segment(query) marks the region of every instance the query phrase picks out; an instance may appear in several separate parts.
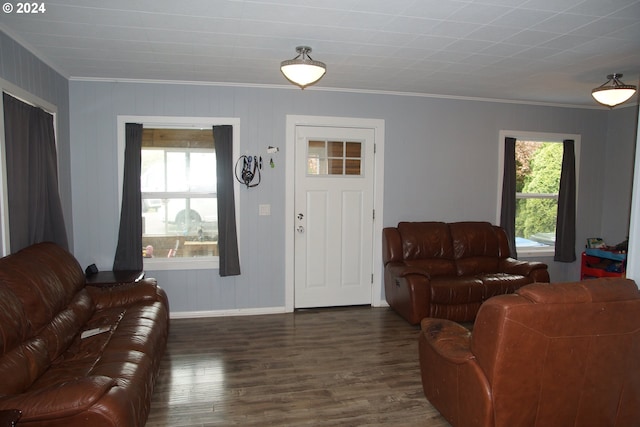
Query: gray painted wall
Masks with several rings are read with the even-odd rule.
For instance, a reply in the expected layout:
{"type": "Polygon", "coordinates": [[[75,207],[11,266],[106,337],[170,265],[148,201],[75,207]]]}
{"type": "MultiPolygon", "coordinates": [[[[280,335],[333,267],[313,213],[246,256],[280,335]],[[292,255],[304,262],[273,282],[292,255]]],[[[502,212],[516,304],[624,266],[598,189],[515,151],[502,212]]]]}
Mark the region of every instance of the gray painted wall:
{"type": "Polygon", "coordinates": [[[52,104],[56,105],[58,109],[57,120],[57,142],[59,173],[60,196],[66,223],[69,244],[73,248],[72,209],[70,156],[69,117],[69,83],[67,79],[47,65],[0,30],[0,78],[52,104]]]}
{"type": "MultiPolygon", "coordinates": [[[[284,198],[285,118],[287,114],[376,118],[385,120],[385,173],[384,226],[393,225],[402,220],[484,220],[496,222],[499,133],[500,129],[580,134],[582,138],[580,165],[577,243],[578,255],[586,238],[606,232],[612,236],[626,235],[634,140],[632,131],[607,131],[609,117],[618,127],[636,127],[630,114],[593,109],[582,109],[383,94],[362,94],[288,88],[251,88],[202,85],[79,81],[70,82],[74,224],[76,253],[83,266],[95,261],[101,268],[109,268],[113,259],[118,231],[116,124],[117,115],[215,116],[240,118],[241,152],[265,154],[267,145],[279,146],[282,151],[275,156],[276,169],[267,169],[260,187],[240,190],[240,240],[243,274],[239,277],[221,279],[215,270],[173,271],[149,271],[147,275],[156,277],[169,294],[173,312],[283,307],[284,303],[284,198]],[[626,185],[612,187],[606,174],[613,170],[626,185]],[[272,205],[271,217],[258,217],[258,204],[272,205]],[[603,209],[604,200],[625,204],[623,209],[603,209]],[[608,147],[608,137],[620,138],[615,152],[608,147]]],[[[579,263],[563,264],[544,258],[550,265],[552,280],[557,281],[578,279],[579,263]]]]}
{"type": "Polygon", "coordinates": [[[603,166],[603,191],[601,236],[609,245],[617,244],[628,238],[632,192],[632,181],[635,156],[635,143],[638,115],[638,105],[630,107],[615,109],[610,112],[607,138],[603,143],[604,147],[603,166]]]}
{"type": "MultiPolygon", "coordinates": [[[[347,93],[289,88],[251,88],[198,85],[69,81],[0,31],[0,78],[58,106],[58,142],[61,196],[71,244],[82,266],[95,262],[104,270],[112,266],[119,221],[116,136],[116,115],[154,115],[239,117],[241,121],[241,152],[264,153],[269,144],[285,149],[285,115],[290,114],[376,118],[385,120],[385,176],[384,225],[393,225],[402,220],[496,220],[498,161],[498,132],[502,129],[581,134],[577,248],[579,253],[586,238],[598,235],[613,243],[627,236],[637,113],[637,108],[620,108],[610,111],[393,95],[347,93]]],[[[240,277],[221,279],[215,270],[172,271],[149,271],[169,293],[173,312],[283,307],[284,303],[284,151],[275,155],[276,169],[266,169],[260,187],[240,190],[240,238],[243,273],[240,277]],[[258,216],[258,204],[271,204],[271,217],[258,216]]],[[[549,264],[553,281],[578,279],[579,265],[555,263],[550,259],[541,259],[549,264]]]]}

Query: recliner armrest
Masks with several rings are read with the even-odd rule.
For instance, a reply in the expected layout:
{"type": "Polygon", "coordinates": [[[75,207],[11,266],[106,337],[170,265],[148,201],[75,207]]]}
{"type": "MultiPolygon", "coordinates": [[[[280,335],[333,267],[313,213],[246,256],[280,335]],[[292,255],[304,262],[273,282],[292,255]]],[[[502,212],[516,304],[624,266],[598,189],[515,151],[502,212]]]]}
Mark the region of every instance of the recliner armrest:
{"type": "Polygon", "coordinates": [[[97,309],[101,310],[106,308],[126,306],[146,301],[148,302],[163,301],[165,297],[162,290],[157,285],[157,281],[151,277],[147,279],[143,279],[137,282],[125,283],[117,286],[109,287],[96,287],[90,286],[86,287],[95,303],[97,309]]]}
{"type": "Polygon", "coordinates": [[[471,332],[463,326],[450,320],[433,318],[426,318],[421,321],[421,333],[426,341],[435,352],[450,362],[456,364],[461,364],[475,358],[470,348],[470,344],[471,332]]]}
{"type": "Polygon", "coordinates": [[[546,270],[548,268],[547,264],[541,262],[535,261],[523,261],[508,257],[500,260],[499,268],[501,272],[512,274],[516,274],[524,276],[530,276],[534,270],[542,269],[546,270]]]}

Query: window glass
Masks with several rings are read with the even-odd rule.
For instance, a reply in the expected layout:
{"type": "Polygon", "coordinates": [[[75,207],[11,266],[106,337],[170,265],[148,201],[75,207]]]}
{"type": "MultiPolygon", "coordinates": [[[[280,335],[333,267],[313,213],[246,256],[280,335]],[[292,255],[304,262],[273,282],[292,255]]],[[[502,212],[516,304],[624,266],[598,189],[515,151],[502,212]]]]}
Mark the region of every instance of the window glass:
{"type": "Polygon", "coordinates": [[[325,141],[309,140],[307,149],[308,175],[343,175],[358,176],[362,174],[362,143],[350,141],[325,141]]]}
{"type": "Polygon", "coordinates": [[[516,246],[520,248],[551,247],[555,246],[555,238],[559,185],[562,165],[563,145],[558,142],[544,142],[516,140],[516,246]]]}
{"type": "Polygon", "coordinates": [[[342,158],[343,156],[343,142],[341,141],[331,141],[329,142],[328,143],[328,156],[331,157],[335,157],[342,158]]]}
{"type": "Polygon", "coordinates": [[[192,131],[163,129],[159,138],[159,129],[151,129],[145,128],[141,153],[141,184],[143,228],[143,253],[145,257],[190,257],[217,256],[218,225],[217,220],[216,169],[215,153],[212,132],[208,130],[199,131],[203,134],[192,131]]]}

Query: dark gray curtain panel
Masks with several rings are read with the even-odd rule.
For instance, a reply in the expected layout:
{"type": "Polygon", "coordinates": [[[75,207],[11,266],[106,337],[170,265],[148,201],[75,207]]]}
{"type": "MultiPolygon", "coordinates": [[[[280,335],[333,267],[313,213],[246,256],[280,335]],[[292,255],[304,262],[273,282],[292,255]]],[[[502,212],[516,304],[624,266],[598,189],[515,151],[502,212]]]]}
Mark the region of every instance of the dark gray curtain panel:
{"type": "Polygon", "coordinates": [[[9,217],[10,251],[15,252],[32,244],[47,241],[53,242],[68,250],[68,242],[58,187],[57,157],[53,116],[40,108],[29,105],[5,93],[3,98],[6,150],[7,189],[9,204],[8,213],[9,217]]]}
{"type": "Polygon", "coordinates": [[[505,138],[504,159],[504,164],[500,225],[505,231],[507,235],[511,257],[517,258],[515,239],[516,196],[516,167],[515,150],[516,138],[507,137],[505,138]]]}
{"type": "Polygon", "coordinates": [[[234,193],[233,148],[233,128],[230,124],[220,126],[213,126],[213,131],[216,156],[217,186],[218,226],[219,270],[220,276],[229,276],[240,275],[240,265],[238,251],[234,193]]]}
{"type": "Polygon", "coordinates": [[[558,207],[556,227],[556,233],[554,261],[565,262],[573,262],[577,259],[575,251],[576,229],[576,186],[575,157],[574,140],[563,140],[563,156],[558,201],[558,207]]]}
{"type": "Polygon", "coordinates": [[[113,271],[138,270],[143,270],[142,243],[142,211],[141,188],[141,153],[143,124],[127,123],[125,128],[126,138],[122,200],[118,240],[113,266],[113,271]]]}

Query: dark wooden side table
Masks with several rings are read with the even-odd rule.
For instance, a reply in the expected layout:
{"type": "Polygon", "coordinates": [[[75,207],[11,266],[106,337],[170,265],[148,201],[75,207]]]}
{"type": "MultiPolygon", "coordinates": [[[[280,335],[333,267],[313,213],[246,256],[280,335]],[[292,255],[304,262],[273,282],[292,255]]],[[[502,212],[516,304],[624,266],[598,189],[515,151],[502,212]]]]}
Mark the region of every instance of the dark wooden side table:
{"type": "Polygon", "coordinates": [[[0,426],[5,427],[14,427],[17,423],[22,414],[21,410],[11,409],[7,409],[5,410],[0,410],[0,426]]]}
{"type": "Polygon", "coordinates": [[[124,270],[122,271],[101,271],[86,277],[86,284],[92,286],[112,286],[121,283],[126,283],[137,282],[141,280],[145,277],[144,271],[134,270],[124,270]]]}

